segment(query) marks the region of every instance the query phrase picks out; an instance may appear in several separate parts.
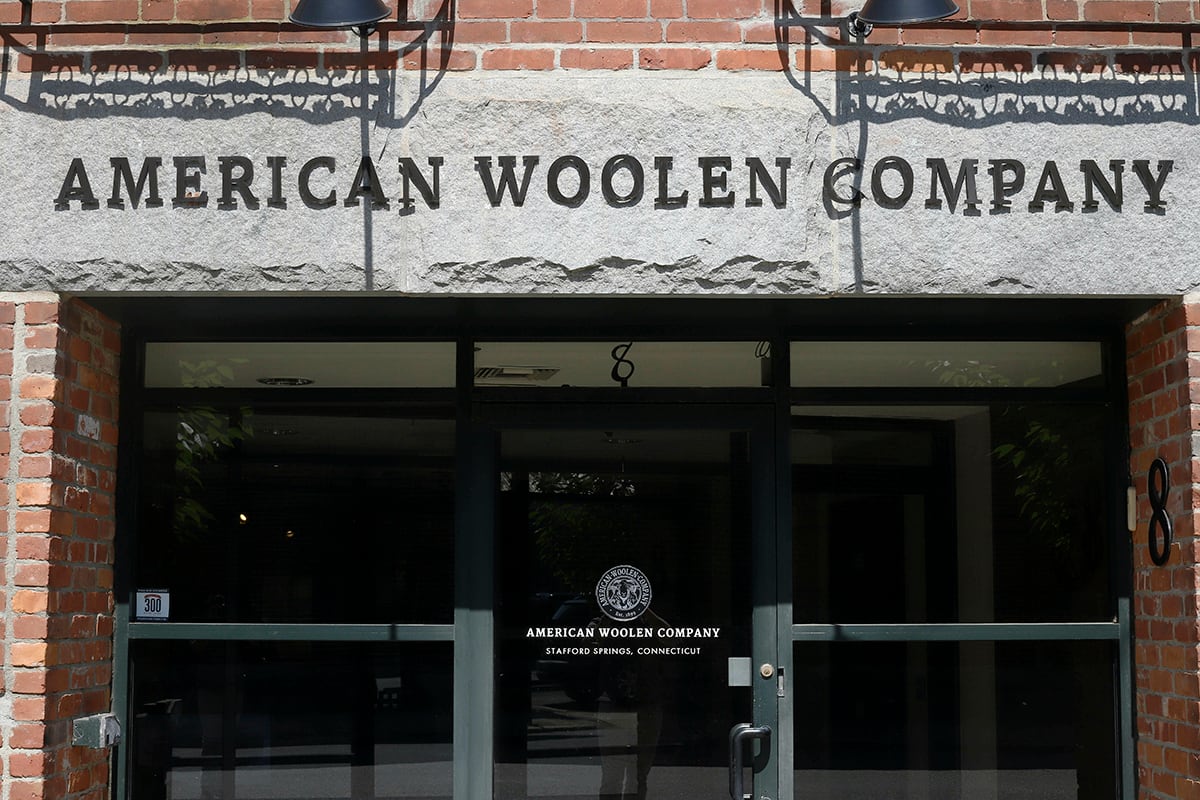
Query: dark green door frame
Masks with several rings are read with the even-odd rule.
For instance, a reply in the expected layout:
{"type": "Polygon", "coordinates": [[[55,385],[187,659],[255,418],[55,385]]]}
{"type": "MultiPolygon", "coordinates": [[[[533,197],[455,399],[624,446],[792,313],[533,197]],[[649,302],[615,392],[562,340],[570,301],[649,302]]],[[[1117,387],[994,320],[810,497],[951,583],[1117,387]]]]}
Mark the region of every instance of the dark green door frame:
{"type": "MultiPolygon", "coordinates": [[[[793,798],[791,686],[793,641],[848,637],[860,640],[909,640],[1106,639],[1118,641],[1120,751],[1122,760],[1122,797],[1130,800],[1136,792],[1133,712],[1132,617],[1128,597],[1128,539],[1113,533],[1121,527],[1118,519],[1110,527],[1115,558],[1117,619],[1111,623],[999,626],[793,626],[791,600],[790,461],[787,440],[792,402],[828,404],[949,403],[1018,397],[1032,401],[1106,400],[1116,408],[1124,408],[1123,355],[1114,345],[1108,360],[1110,388],[1105,390],[867,390],[790,390],[786,357],[777,358],[771,387],[727,393],[685,390],[628,392],[651,403],[623,403],[610,391],[594,392],[595,396],[554,397],[555,403],[495,403],[488,400],[501,395],[473,390],[470,338],[459,339],[459,389],[438,393],[456,397],[458,405],[457,450],[455,615],[453,625],[429,626],[197,626],[134,623],[128,619],[128,593],[131,587],[131,533],[135,526],[142,410],[152,401],[166,402],[166,392],[141,389],[140,361],[146,334],[132,331],[126,335],[122,380],[121,490],[118,494],[117,583],[114,708],[129,731],[127,688],[130,680],[129,645],[138,639],[187,638],[241,639],[442,640],[453,638],[455,653],[454,744],[454,800],[492,800],[493,689],[492,684],[494,565],[493,537],[498,459],[497,432],[500,428],[586,426],[732,428],[751,431],[754,522],[754,577],[747,582],[754,599],[754,665],[770,663],[782,669],[782,680],[756,680],[754,721],[772,725],[772,770],[760,776],[756,796],[793,798]]],[[[1109,436],[1113,490],[1122,488],[1126,431],[1118,415],[1113,415],[1109,436]]],[[[117,797],[126,797],[129,747],[123,747],[117,758],[117,797]]],[[[787,354],[787,341],[781,338],[773,342],[778,354],[787,354]]]]}
{"type": "Polygon", "coordinates": [[[651,405],[647,404],[555,405],[552,415],[545,404],[476,403],[468,420],[461,422],[458,508],[455,715],[455,800],[492,800],[495,692],[493,670],[495,638],[492,604],[495,593],[494,547],[499,435],[502,430],[583,428],[733,430],[747,432],[750,444],[751,574],[744,576],[744,588],[752,597],[753,719],[729,719],[729,726],[745,721],[772,729],[767,758],[754,775],[754,796],[771,800],[791,796],[780,792],[791,781],[790,714],[780,715],[790,671],[790,627],[779,617],[780,587],[790,587],[790,579],[779,583],[780,565],[791,562],[779,552],[779,542],[790,542],[790,534],[779,529],[777,516],[776,421],[772,404],[651,405]],[[769,664],[774,672],[768,679],[760,676],[760,666],[769,664]]]}

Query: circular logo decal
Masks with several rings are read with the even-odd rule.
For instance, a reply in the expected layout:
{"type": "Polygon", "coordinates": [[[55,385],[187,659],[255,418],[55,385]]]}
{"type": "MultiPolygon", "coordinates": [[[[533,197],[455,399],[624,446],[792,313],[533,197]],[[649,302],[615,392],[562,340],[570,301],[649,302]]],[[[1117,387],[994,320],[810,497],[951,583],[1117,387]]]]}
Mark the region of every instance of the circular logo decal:
{"type": "Polygon", "coordinates": [[[652,596],[651,585],[644,573],[631,565],[620,565],[607,570],[601,577],[596,586],[595,594],[599,607],[606,615],[615,620],[626,621],[638,618],[649,608],[652,596]]]}

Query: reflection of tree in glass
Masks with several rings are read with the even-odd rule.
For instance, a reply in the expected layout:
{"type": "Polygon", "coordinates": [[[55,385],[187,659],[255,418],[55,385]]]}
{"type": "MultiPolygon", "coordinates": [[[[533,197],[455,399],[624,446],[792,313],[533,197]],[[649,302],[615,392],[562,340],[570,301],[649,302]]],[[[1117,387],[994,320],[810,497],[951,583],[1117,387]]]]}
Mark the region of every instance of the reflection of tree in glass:
{"type": "MultiPolygon", "coordinates": [[[[936,376],[938,384],[958,388],[995,388],[1014,387],[1018,385],[1012,378],[1001,372],[996,365],[970,359],[964,360],[936,359],[923,362],[924,368],[936,376]]],[[[1059,371],[1052,385],[1058,385],[1065,381],[1058,362],[1052,360],[1046,368],[1059,371]]],[[[1029,375],[1019,386],[1029,388],[1045,384],[1035,375],[1029,375]]]]}
{"type": "MultiPolygon", "coordinates": [[[[181,541],[201,537],[214,518],[201,500],[203,486],[202,465],[219,461],[222,454],[253,434],[250,423],[251,409],[244,406],[231,416],[229,412],[206,406],[189,406],[179,409],[176,422],[174,472],[176,495],[173,510],[174,530],[181,541]]],[[[215,360],[207,360],[196,363],[180,361],[182,384],[190,388],[206,388],[226,385],[233,380],[232,362],[222,363],[215,360]]]]}
{"type": "Polygon", "coordinates": [[[1070,517],[1070,493],[1062,491],[1070,480],[1070,455],[1062,435],[1041,422],[1035,420],[1029,423],[1020,442],[1000,445],[994,448],[993,454],[999,462],[1007,464],[1016,473],[1017,485],[1014,492],[1021,513],[1032,532],[1044,535],[1051,540],[1059,539],[1070,517]]]}
{"type": "Polygon", "coordinates": [[[939,359],[925,362],[924,366],[936,375],[938,384],[957,388],[970,387],[1009,387],[1013,382],[993,365],[974,360],[956,361],[939,359]]]}
{"type": "Polygon", "coordinates": [[[996,418],[996,433],[993,454],[997,464],[1010,473],[1018,512],[1027,533],[1057,557],[1077,570],[1088,570],[1098,553],[1080,551],[1088,548],[1088,542],[1102,542],[1102,505],[1099,501],[1102,452],[1095,444],[1103,439],[1097,435],[1095,416],[1071,407],[1008,406],[996,418]]]}
{"type": "MultiPolygon", "coordinates": [[[[1086,537],[1085,532],[1074,529],[1087,521],[1089,515],[1083,512],[1094,498],[1093,472],[1087,468],[1090,458],[1097,457],[1087,445],[1095,436],[1094,419],[1073,409],[1022,406],[1005,408],[995,426],[1011,441],[995,445],[992,454],[997,462],[1011,469],[1014,482],[1013,494],[1027,532],[1058,557],[1077,559],[1080,554],[1073,552],[1086,537]]],[[[934,360],[925,362],[925,366],[936,375],[940,384],[956,387],[1015,387],[1016,383],[994,365],[972,360],[934,360]]],[[[1021,385],[1026,388],[1039,385],[1038,378],[1031,376],[1021,385]]],[[[1055,368],[1061,366],[1055,361],[1048,366],[1055,368]]]]}
{"type": "Polygon", "coordinates": [[[598,576],[615,564],[612,560],[630,552],[635,545],[630,516],[633,512],[630,501],[636,495],[636,485],[625,476],[582,473],[541,472],[530,474],[530,522],[538,553],[543,564],[560,583],[566,592],[592,593],[598,576]]]}

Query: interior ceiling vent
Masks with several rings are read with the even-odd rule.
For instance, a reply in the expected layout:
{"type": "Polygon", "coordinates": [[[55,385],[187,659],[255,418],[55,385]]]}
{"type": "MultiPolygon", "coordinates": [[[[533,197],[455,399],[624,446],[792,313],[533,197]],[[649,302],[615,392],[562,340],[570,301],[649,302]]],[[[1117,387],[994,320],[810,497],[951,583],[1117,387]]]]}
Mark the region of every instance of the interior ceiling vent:
{"type": "Polygon", "coordinates": [[[542,382],[547,381],[559,372],[559,368],[536,366],[483,366],[476,368],[474,375],[476,381],[532,382],[542,382]]]}

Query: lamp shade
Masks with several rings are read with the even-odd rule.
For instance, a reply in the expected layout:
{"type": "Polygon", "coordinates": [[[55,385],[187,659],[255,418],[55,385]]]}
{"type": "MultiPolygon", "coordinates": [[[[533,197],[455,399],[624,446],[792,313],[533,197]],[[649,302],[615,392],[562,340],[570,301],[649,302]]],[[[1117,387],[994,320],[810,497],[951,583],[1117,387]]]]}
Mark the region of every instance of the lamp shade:
{"type": "Polygon", "coordinates": [[[289,18],[291,22],[306,27],[336,29],[344,29],[370,26],[390,15],[390,8],[381,0],[299,0],[289,18]]]}
{"type": "Polygon", "coordinates": [[[936,20],[951,16],[958,12],[959,8],[953,0],[868,0],[858,14],[859,19],[872,25],[891,26],[924,22],[936,20]]]}

